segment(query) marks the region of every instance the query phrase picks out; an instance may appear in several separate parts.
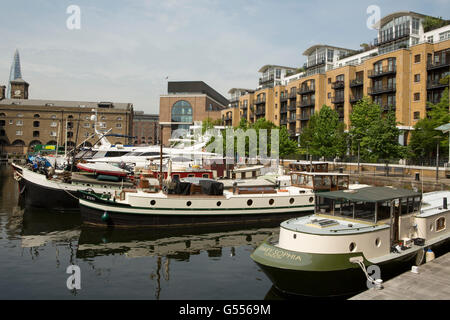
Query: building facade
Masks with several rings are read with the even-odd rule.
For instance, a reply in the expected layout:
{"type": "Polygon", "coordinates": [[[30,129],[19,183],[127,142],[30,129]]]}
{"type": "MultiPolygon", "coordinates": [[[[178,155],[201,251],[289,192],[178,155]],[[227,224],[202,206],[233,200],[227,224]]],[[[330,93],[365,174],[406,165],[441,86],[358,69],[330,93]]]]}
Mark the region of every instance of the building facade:
{"type": "Polygon", "coordinates": [[[144,145],[156,145],[160,143],[159,139],[160,137],[159,119],[159,115],[155,114],[146,114],[142,111],[135,111],[133,118],[133,126],[134,144],[137,145],[143,144],[144,145]]]}
{"type": "MultiPolygon", "coordinates": [[[[402,133],[399,142],[405,145],[408,140],[409,133],[418,120],[425,117],[429,109],[427,102],[435,103],[439,101],[445,88],[450,86],[441,80],[450,74],[450,25],[430,30],[424,30],[423,21],[426,16],[412,12],[396,12],[380,19],[377,41],[359,51],[325,45],[315,45],[303,52],[307,61],[302,72],[284,77],[281,84],[266,88],[260,87],[253,92],[239,97],[239,118],[245,117],[250,124],[263,117],[279,126],[286,126],[292,139],[296,139],[307,125],[312,115],[325,104],[336,110],[348,129],[353,105],[365,96],[369,96],[383,111],[394,110],[402,133]]],[[[235,125],[235,114],[226,109],[222,112],[222,116],[228,115],[223,123],[235,125]]]]}
{"type": "Polygon", "coordinates": [[[160,122],[170,122],[174,124],[163,126],[162,133],[162,141],[166,146],[174,131],[178,129],[183,129],[188,130],[190,125],[194,124],[194,121],[202,121],[208,118],[212,120],[221,119],[221,111],[228,107],[229,101],[215,90],[202,81],[184,81],[180,82],[168,82],[168,95],[160,95],[160,111],[159,116],[160,122]]]}
{"type": "Polygon", "coordinates": [[[132,133],[133,106],[129,103],[97,102],[42,100],[28,99],[28,84],[24,81],[11,81],[11,95],[14,99],[0,99],[0,148],[2,152],[26,153],[33,145],[42,144],[64,145],[71,146],[78,145],[84,141],[86,146],[91,146],[98,142],[98,137],[94,133],[94,122],[90,118],[96,113],[101,133],[111,129],[108,134],[124,136],[112,136],[108,138],[112,144],[126,144],[131,142],[129,137],[132,133]]]}

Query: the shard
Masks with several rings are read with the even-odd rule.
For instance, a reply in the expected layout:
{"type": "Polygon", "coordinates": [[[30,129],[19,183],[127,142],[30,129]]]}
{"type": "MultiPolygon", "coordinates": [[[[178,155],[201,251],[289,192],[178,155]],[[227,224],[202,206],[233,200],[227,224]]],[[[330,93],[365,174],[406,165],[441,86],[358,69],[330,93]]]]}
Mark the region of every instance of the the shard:
{"type": "Polygon", "coordinates": [[[10,86],[11,86],[10,82],[17,79],[21,79],[22,78],[20,62],[20,58],[18,50],[16,49],[10,71],[10,75],[8,83],[8,90],[7,88],[6,96],[8,99],[11,98],[11,94],[10,90],[11,90],[10,86]]]}

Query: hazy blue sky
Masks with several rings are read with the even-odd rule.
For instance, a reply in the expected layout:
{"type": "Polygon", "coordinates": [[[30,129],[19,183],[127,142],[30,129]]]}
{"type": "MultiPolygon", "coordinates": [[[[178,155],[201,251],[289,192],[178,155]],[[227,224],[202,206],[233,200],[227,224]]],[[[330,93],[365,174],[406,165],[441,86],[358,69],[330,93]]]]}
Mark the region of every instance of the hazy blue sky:
{"type": "Polygon", "coordinates": [[[266,0],[167,0],[163,1],[115,0],[88,1],[82,0],[28,0],[0,1],[0,84],[6,84],[14,51],[18,47],[21,57],[23,78],[30,83],[30,98],[128,102],[133,103],[136,110],[143,110],[149,113],[159,113],[159,95],[166,91],[166,75],[171,80],[203,80],[228,98],[227,91],[232,87],[256,88],[258,78],[258,69],[265,64],[275,64],[298,67],[303,65],[305,59],[302,53],[309,46],[319,43],[358,49],[361,43],[373,41],[377,31],[367,29],[366,22],[369,16],[366,12],[368,5],[379,5],[382,16],[395,11],[405,10],[449,18],[450,0],[368,1],[311,1],[289,0],[272,1],[266,0]],[[70,30],[66,27],[67,7],[72,4],[81,7],[81,30],[70,30]]]}

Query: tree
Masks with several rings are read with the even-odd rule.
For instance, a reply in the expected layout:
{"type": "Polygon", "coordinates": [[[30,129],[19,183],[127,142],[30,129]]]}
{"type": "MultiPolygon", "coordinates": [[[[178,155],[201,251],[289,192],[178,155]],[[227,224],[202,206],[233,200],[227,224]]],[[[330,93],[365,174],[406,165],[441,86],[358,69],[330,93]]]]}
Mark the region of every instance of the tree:
{"type": "Polygon", "coordinates": [[[391,110],[384,115],[380,106],[372,101],[369,97],[365,97],[357,103],[356,103],[350,115],[350,126],[349,133],[353,151],[360,149],[361,158],[367,161],[374,161],[395,159],[404,157],[405,153],[405,148],[398,143],[398,137],[400,133],[396,121],[395,112],[391,110]]]}
{"type": "Polygon", "coordinates": [[[344,132],[344,123],[340,121],[337,111],[333,110],[329,106],[324,105],[319,112],[314,114],[310,119],[308,125],[302,133],[300,139],[302,147],[307,148],[309,154],[317,156],[323,156],[329,158],[344,155],[346,150],[346,135],[344,132]]]}
{"type": "Polygon", "coordinates": [[[447,87],[443,93],[440,102],[433,104],[427,101],[427,106],[432,109],[428,112],[428,116],[418,121],[414,127],[414,131],[412,131],[409,147],[412,153],[412,158],[419,159],[429,158],[433,157],[434,152],[437,148],[437,143],[432,141],[436,141],[434,137],[440,136],[440,150],[448,152],[448,134],[445,134],[440,131],[434,130],[439,126],[450,122],[449,103],[449,92],[447,87]]]}
{"type": "Polygon", "coordinates": [[[289,138],[289,134],[287,129],[285,126],[281,126],[279,133],[279,156],[283,162],[285,158],[289,156],[294,155],[299,153],[299,150],[297,141],[295,141],[289,138]]]}

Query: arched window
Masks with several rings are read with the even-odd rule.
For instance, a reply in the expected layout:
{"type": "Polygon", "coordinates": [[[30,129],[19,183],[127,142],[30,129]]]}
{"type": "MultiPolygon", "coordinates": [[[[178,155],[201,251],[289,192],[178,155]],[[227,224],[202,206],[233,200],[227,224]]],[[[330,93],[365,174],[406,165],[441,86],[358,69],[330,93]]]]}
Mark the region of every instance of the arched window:
{"type": "MultiPolygon", "coordinates": [[[[180,100],[175,103],[172,108],[171,115],[171,121],[174,122],[185,122],[192,123],[193,119],[193,115],[192,117],[193,112],[192,108],[189,102],[182,100],[180,100]]],[[[184,124],[176,125],[178,124],[173,124],[171,128],[173,132],[174,131],[178,129],[184,129],[189,130],[189,124],[184,124]]]]}
{"type": "Polygon", "coordinates": [[[16,140],[14,141],[13,141],[12,145],[15,146],[25,146],[25,142],[22,140],[16,140]]]}
{"type": "Polygon", "coordinates": [[[0,117],[6,117],[6,114],[4,113],[0,113],[0,117]]]}
{"type": "Polygon", "coordinates": [[[34,117],[35,118],[40,118],[40,115],[39,114],[35,114],[34,117]]]}
{"type": "Polygon", "coordinates": [[[36,145],[40,145],[42,144],[41,141],[37,140],[34,140],[30,142],[29,146],[31,147],[36,145]]]}
{"type": "Polygon", "coordinates": [[[50,145],[55,145],[58,143],[56,141],[52,140],[50,141],[49,141],[45,144],[50,145]]]}
{"type": "Polygon", "coordinates": [[[39,127],[40,126],[40,122],[38,121],[34,121],[33,123],[33,127],[39,127]]]}

